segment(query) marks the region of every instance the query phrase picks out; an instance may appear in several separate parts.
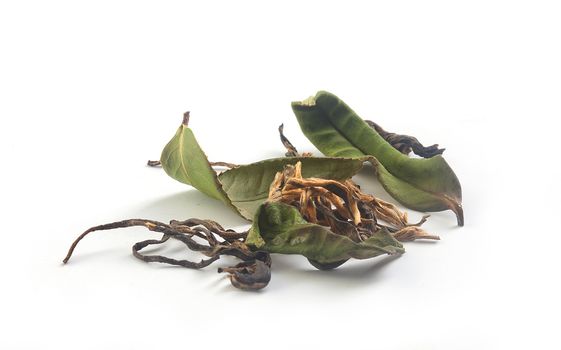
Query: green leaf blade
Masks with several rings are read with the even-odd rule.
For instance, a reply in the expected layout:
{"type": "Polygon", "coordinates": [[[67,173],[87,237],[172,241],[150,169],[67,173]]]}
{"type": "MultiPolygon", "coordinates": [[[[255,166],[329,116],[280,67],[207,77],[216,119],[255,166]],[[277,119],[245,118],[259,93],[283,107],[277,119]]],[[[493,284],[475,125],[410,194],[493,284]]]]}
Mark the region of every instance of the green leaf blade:
{"type": "Polygon", "coordinates": [[[318,149],[327,156],[336,157],[359,157],[366,155],[355,146],[335,128],[330,124],[325,122],[325,117],[323,111],[317,108],[312,108],[309,106],[304,106],[297,102],[293,102],[292,106],[294,113],[298,116],[298,121],[303,132],[318,149]]]}
{"type": "Polygon", "coordinates": [[[252,220],[256,211],[261,204],[267,200],[269,188],[277,172],[282,171],[285,166],[289,164],[295,165],[300,160],[303,165],[303,176],[308,177],[317,177],[338,180],[342,180],[352,177],[363,167],[363,161],[355,158],[321,158],[313,157],[279,158],[271,159],[232,168],[217,175],[197,141],[193,132],[186,124],[182,124],[173,137],[164,148],[160,160],[163,168],[168,175],[178,181],[192,186],[209,196],[225,203],[247,220],[252,220]]]}
{"type": "Polygon", "coordinates": [[[222,186],[215,172],[209,163],[207,157],[199,145],[191,129],[183,123],[178,129],[174,136],[163,149],[160,161],[165,172],[171,177],[178,181],[192,186],[209,196],[225,203],[231,205],[227,195],[222,186]]]}
{"type": "Polygon", "coordinates": [[[290,158],[277,158],[249,164],[230,169],[220,174],[218,177],[230,201],[237,207],[244,217],[251,220],[258,207],[267,199],[270,185],[273,180],[276,173],[283,170],[286,165],[290,164],[295,165],[298,161],[302,162],[303,177],[316,177],[337,180],[343,180],[351,177],[357,173],[363,166],[363,162],[357,159],[341,158],[292,157],[290,158]]]}
{"type": "Polygon", "coordinates": [[[256,249],[267,251],[271,253],[292,254],[302,255],[320,264],[331,264],[352,258],[359,259],[368,259],[384,254],[396,254],[404,252],[403,246],[385,230],[380,230],[363,242],[357,243],[346,237],[334,233],[327,227],[309,223],[304,220],[296,208],[282,203],[265,203],[258,210],[252,227],[249,232],[246,243],[256,249]]]}
{"type": "Polygon", "coordinates": [[[463,211],[461,207],[462,194],[460,182],[443,157],[439,155],[426,159],[417,159],[408,157],[397,150],[388,143],[347,105],[336,96],[328,92],[320,91],[314,97],[301,102],[293,102],[292,107],[303,132],[318,149],[327,156],[338,156],[345,154],[354,157],[376,157],[372,162],[377,169],[377,177],[387,191],[402,204],[412,209],[424,211],[440,211],[450,209],[456,213],[459,225],[463,225],[463,211]]]}

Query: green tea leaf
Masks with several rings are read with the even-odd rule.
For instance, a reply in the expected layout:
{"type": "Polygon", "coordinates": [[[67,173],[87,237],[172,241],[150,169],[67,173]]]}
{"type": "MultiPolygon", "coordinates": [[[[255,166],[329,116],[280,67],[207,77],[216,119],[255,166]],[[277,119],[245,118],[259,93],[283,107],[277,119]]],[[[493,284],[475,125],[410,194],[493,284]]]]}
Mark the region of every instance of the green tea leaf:
{"type": "Polygon", "coordinates": [[[207,157],[199,145],[192,131],[188,126],[189,112],[187,112],[182,123],[174,136],[163,149],[160,160],[162,167],[168,175],[178,181],[192,186],[209,196],[219,200],[232,207],[235,211],[239,213],[238,209],[232,205],[218,178],[216,173],[208,161],[207,157]]]}
{"type": "Polygon", "coordinates": [[[303,165],[303,174],[307,177],[319,177],[327,179],[342,180],[350,178],[362,168],[364,162],[360,159],[299,157],[270,159],[246,165],[242,165],[225,171],[217,175],[198,143],[193,132],[188,126],[188,114],[174,136],[163,150],[160,161],[163,168],[169,176],[181,182],[192,186],[211,197],[219,200],[231,207],[244,218],[252,220],[257,209],[267,198],[269,187],[276,173],[280,171],[288,164],[295,164],[300,160],[303,165]]]}
{"type": "Polygon", "coordinates": [[[345,236],[335,234],[326,227],[310,223],[304,220],[299,212],[295,207],[279,202],[268,202],[261,205],[255,215],[254,221],[245,243],[254,249],[267,251],[271,253],[292,254],[300,254],[319,264],[328,264],[341,262],[350,258],[363,259],[372,258],[384,254],[396,254],[404,252],[402,244],[393,238],[387,230],[380,230],[364,241],[357,243],[345,236]]]}
{"type": "Polygon", "coordinates": [[[267,198],[270,185],[273,180],[276,173],[282,171],[287,164],[295,165],[298,161],[302,162],[302,171],[304,177],[316,177],[341,181],[350,178],[362,168],[363,162],[356,159],[338,158],[292,157],[288,158],[279,158],[266,160],[230,169],[220,174],[218,177],[229,199],[245,218],[252,219],[256,210],[267,198]]]}
{"type": "Polygon", "coordinates": [[[292,108],[303,132],[314,145],[325,155],[333,157],[354,157],[370,161],[376,169],[376,173],[379,180],[388,193],[405,206],[415,210],[424,211],[440,211],[449,209],[453,210],[457,217],[459,225],[463,225],[463,216],[461,186],[458,179],[450,167],[440,154],[430,158],[411,158],[395,149],[363,120],[348,106],[336,96],[328,92],[320,91],[315,96],[301,102],[292,102],[292,108]]]}

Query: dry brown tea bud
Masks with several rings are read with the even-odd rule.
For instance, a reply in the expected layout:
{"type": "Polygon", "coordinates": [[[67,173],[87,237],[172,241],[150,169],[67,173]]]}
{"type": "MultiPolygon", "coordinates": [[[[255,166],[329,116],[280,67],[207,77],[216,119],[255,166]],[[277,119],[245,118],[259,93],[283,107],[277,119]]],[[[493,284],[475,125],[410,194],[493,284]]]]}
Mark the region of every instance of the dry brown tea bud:
{"type": "Polygon", "coordinates": [[[439,237],[429,234],[419,227],[425,222],[428,215],[423,217],[419,223],[413,224],[408,223],[407,213],[401,211],[394,205],[361,191],[358,185],[349,179],[344,181],[329,180],[318,178],[302,178],[302,164],[299,162],[294,165],[287,165],[283,171],[276,174],[269,191],[269,201],[286,203],[297,208],[306,221],[329,227],[334,232],[348,237],[354,241],[359,242],[369,238],[377,230],[384,228],[388,229],[397,240],[404,241],[409,241],[417,239],[439,239],[439,237]]]}

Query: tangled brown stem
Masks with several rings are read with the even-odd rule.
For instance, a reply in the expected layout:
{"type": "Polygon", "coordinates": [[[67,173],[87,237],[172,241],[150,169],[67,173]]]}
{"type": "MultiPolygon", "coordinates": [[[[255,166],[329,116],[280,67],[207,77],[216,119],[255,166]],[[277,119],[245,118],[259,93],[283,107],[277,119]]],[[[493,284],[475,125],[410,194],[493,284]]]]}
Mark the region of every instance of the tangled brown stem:
{"type": "Polygon", "coordinates": [[[211,220],[191,219],[183,221],[173,220],[168,224],[152,220],[140,219],[131,219],[95,226],[82,233],[72,244],[63,262],[67,264],[79,242],[92,232],[138,226],[144,227],[152,231],[164,234],[160,240],[152,239],[135,243],[132,248],[133,255],[142,261],[163,263],[198,269],[205,267],[219,259],[221,255],[235,256],[243,261],[244,267],[238,268],[239,264],[233,267],[218,270],[230,273],[230,280],[235,287],[251,290],[260,289],[266,286],[270,280],[270,271],[271,261],[268,253],[251,251],[244,242],[248,232],[236,232],[232,230],[226,230],[219,224],[211,220]],[[139,252],[149,245],[158,245],[167,242],[170,237],[185,244],[190,250],[200,252],[210,258],[196,262],[185,260],[179,260],[159,255],[144,255],[139,252]],[[207,244],[202,244],[193,239],[195,236],[204,240],[207,244]]]}

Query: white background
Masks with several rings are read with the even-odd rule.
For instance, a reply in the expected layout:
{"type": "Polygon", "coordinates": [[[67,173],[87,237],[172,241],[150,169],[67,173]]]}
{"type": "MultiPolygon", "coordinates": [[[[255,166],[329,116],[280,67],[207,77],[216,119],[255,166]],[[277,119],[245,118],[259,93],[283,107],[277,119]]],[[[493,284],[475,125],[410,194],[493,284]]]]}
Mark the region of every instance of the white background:
{"type": "MultiPolygon", "coordinates": [[[[559,214],[558,119],[561,113],[561,10],[557,1],[405,1],[377,2],[283,1],[274,5],[256,1],[154,2],[2,1],[0,8],[0,93],[1,231],[0,349],[183,349],[187,348],[502,349],[525,348],[559,349],[559,214]],[[244,163],[285,154],[275,128],[284,121],[286,134],[301,151],[316,151],[301,133],[290,109],[290,101],[304,99],[322,88],[338,95],[364,118],[375,120],[388,130],[417,136],[425,144],[439,143],[447,149],[444,154],[463,184],[466,225],[459,229],[451,212],[435,213],[425,227],[443,238],[438,243],[410,243],[404,256],[351,262],[332,272],[317,271],[299,256],[274,256],[272,282],[262,293],[238,292],[215,268],[233,261],[221,261],[201,271],[143,263],[130,256],[132,243],[155,236],[139,228],[97,233],[84,240],[67,266],[60,264],[71,241],[88,226],[139,216],[163,221],[195,217],[215,219],[227,227],[243,229],[248,225],[223,205],[167,177],[161,169],[146,168],[146,160],[155,158],[180,124],[183,111],[191,110],[191,127],[211,160],[244,163]]],[[[367,173],[356,178],[367,190],[388,198],[367,173]]],[[[173,256],[194,257],[173,244],[164,251],[173,256]]]]}

